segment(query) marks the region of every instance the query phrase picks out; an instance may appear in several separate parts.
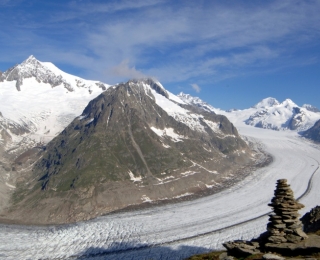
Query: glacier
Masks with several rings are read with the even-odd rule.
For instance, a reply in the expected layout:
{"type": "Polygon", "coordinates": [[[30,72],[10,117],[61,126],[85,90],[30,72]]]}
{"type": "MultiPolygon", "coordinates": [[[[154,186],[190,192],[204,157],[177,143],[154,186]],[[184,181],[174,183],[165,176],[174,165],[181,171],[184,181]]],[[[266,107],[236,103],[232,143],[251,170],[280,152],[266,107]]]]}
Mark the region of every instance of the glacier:
{"type": "Polygon", "coordinates": [[[302,215],[317,205],[320,191],[317,187],[320,183],[320,173],[319,169],[320,147],[300,137],[296,132],[278,131],[256,128],[237,122],[236,126],[241,134],[263,146],[265,150],[273,156],[273,162],[269,165],[259,169],[237,184],[217,194],[190,201],[148,208],[142,210],[117,213],[99,217],[90,221],[66,225],[42,227],[38,226],[0,225],[0,258],[5,259],[73,259],[82,257],[86,259],[179,259],[195,254],[222,249],[222,242],[234,239],[250,239],[265,231],[268,219],[267,214],[271,211],[267,204],[272,198],[276,180],[280,178],[287,178],[296,196],[306,207],[301,211],[302,215]]]}

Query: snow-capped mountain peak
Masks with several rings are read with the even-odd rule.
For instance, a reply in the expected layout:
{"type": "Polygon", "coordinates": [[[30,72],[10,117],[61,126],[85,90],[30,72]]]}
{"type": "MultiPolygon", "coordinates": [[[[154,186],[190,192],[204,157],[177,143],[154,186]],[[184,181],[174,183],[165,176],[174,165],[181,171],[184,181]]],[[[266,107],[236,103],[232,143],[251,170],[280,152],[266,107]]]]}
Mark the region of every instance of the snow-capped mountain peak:
{"type": "Polygon", "coordinates": [[[159,94],[167,98],[169,98],[169,94],[165,88],[164,88],[160,82],[154,79],[150,78],[146,78],[142,79],[134,79],[129,81],[128,83],[129,85],[143,87],[146,91],[152,89],[156,91],[159,94]]]}
{"type": "Polygon", "coordinates": [[[291,99],[287,98],[289,99],[284,100],[280,105],[285,106],[283,107],[289,108],[298,107],[298,105],[294,103],[291,99]]]}
{"type": "Polygon", "coordinates": [[[21,91],[21,87],[25,79],[34,77],[38,81],[48,83],[53,87],[57,86],[65,82],[65,87],[71,91],[72,91],[71,85],[63,80],[61,75],[56,75],[42,64],[32,55],[21,63],[13,67],[4,73],[5,80],[10,81],[16,81],[16,87],[18,91],[21,91]]]}
{"type": "MultiPolygon", "coordinates": [[[[53,64],[49,62],[41,62],[31,55],[27,59],[4,72],[0,77],[0,110],[4,117],[27,129],[29,132],[28,136],[39,141],[44,138],[45,142],[49,140],[66,127],[74,118],[80,114],[90,100],[96,97],[110,86],[98,81],[86,80],[62,71],[53,64]]],[[[21,138],[17,137],[15,140],[19,141],[21,138]]]]}
{"type": "Polygon", "coordinates": [[[261,108],[267,108],[275,106],[280,104],[279,101],[274,98],[270,97],[266,98],[262,100],[253,107],[258,109],[261,108]]]}
{"type": "Polygon", "coordinates": [[[280,103],[279,101],[271,97],[266,98],[262,100],[254,106],[250,108],[242,110],[232,110],[224,111],[213,107],[201,100],[201,99],[181,92],[178,96],[181,99],[186,103],[203,109],[209,112],[212,111],[218,114],[221,114],[227,116],[229,120],[235,124],[239,124],[241,122],[257,127],[275,130],[290,130],[301,131],[310,128],[316,121],[320,119],[320,114],[312,110],[312,105],[305,105],[300,107],[290,99],[287,99],[280,103]]]}
{"type": "Polygon", "coordinates": [[[272,98],[267,98],[262,101],[252,108],[251,114],[245,121],[246,124],[251,125],[257,127],[266,128],[276,130],[287,130],[285,129],[300,131],[305,130],[311,127],[314,123],[314,122],[320,118],[320,115],[306,109],[307,108],[300,107],[290,99],[287,99],[280,103],[276,100],[272,98]]]}
{"type": "Polygon", "coordinates": [[[53,88],[61,85],[70,92],[82,87],[89,88],[89,92],[93,90],[90,89],[97,87],[97,86],[103,88],[105,91],[106,87],[101,82],[91,81],[85,80],[79,77],[74,76],[64,72],[57,68],[56,66],[49,62],[41,62],[31,55],[26,60],[3,73],[2,81],[14,81],[16,82],[15,86],[18,91],[21,91],[26,79],[33,78],[37,81],[48,84],[53,88]]]}
{"type": "Polygon", "coordinates": [[[220,109],[217,109],[205,102],[198,97],[194,97],[189,94],[186,94],[182,92],[180,92],[177,96],[183,101],[187,104],[195,106],[204,110],[208,112],[215,112],[215,113],[220,109]]]}
{"type": "Polygon", "coordinates": [[[39,61],[32,55],[30,55],[27,59],[20,64],[21,67],[31,65],[40,65],[40,61],[39,61]]]}

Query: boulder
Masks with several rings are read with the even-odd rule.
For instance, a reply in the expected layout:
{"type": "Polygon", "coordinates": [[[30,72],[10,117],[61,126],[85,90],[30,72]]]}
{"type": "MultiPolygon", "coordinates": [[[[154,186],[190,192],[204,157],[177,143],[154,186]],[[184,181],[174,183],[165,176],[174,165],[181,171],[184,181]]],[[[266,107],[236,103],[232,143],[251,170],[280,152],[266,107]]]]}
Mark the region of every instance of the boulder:
{"type": "Polygon", "coordinates": [[[307,232],[315,232],[320,230],[320,206],[316,206],[309,212],[304,215],[301,219],[302,222],[304,227],[304,231],[307,232]]]}
{"type": "Polygon", "coordinates": [[[247,241],[231,241],[223,244],[223,246],[227,249],[228,253],[229,254],[235,256],[247,256],[260,253],[262,252],[258,249],[260,248],[259,243],[255,242],[247,241]]]}

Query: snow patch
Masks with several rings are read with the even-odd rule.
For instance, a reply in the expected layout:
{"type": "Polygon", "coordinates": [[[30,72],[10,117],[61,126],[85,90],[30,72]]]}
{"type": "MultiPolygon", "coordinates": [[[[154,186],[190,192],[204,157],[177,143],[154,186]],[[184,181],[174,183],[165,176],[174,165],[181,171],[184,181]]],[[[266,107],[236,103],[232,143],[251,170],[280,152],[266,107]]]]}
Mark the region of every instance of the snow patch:
{"type": "Polygon", "coordinates": [[[86,125],[88,125],[94,121],[94,118],[89,119],[87,122],[86,120],[86,125]]]}
{"type": "Polygon", "coordinates": [[[142,181],[142,177],[141,176],[137,177],[135,177],[133,173],[129,170],[128,175],[129,173],[130,179],[131,181],[136,182],[141,182],[142,181]]]}
{"type": "Polygon", "coordinates": [[[195,163],[194,161],[190,160],[192,162],[193,166],[190,167],[192,167],[197,166],[201,168],[210,173],[214,174],[218,174],[218,172],[216,171],[212,171],[204,167],[199,164],[195,163]]]}
{"type": "Polygon", "coordinates": [[[174,197],[172,198],[179,198],[189,196],[189,195],[193,195],[193,193],[190,193],[188,192],[174,197]]]}
{"type": "Polygon", "coordinates": [[[143,202],[143,203],[147,202],[151,202],[154,200],[152,200],[148,197],[146,195],[142,195],[141,199],[143,202]]]}
{"type": "Polygon", "coordinates": [[[200,173],[199,172],[191,171],[187,171],[180,174],[184,176],[184,177],[196,174],[196,173],[200,173]]]}
{"type": "Polygon", "coordinates": [[[170,137],[173,142],[179,142],[184,141],[181,139],[187,139],[187,137],[180,135],[174,132],[174,129],[172,128],[159,129],[154,127],[151,127],[149,128],[159,136],[162,137],[170,137]]]}
{"type": "Polygon", "coordinates": [[[16,187],[7,183],[6,181],[5,184],[5,185],[12,189],[16,189],[16,187]]]}
{"type": "MultiPolygon", "coordinates": [[[[178,99],[175,99],[176,103],[157,93],[156,91],[152,89],[151,91],[155,98],[156,102],[161,108],[167,112],[169,116],[171,116],[176,120],[186,125],[193,130],[200,132],[205,132],[204,126],[202,125],[200,121],[201,115],[194,114],[187,110],[181,107],[177,104],[178,99]]],[[[182,102],[181,100],[180,103],[182,102]]]]}

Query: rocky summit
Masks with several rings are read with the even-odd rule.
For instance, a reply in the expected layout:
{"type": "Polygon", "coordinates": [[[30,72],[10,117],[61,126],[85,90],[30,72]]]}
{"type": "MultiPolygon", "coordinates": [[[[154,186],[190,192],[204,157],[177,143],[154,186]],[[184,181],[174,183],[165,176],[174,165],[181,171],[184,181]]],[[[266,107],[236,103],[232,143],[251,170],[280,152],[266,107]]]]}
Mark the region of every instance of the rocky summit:
{"type": "Polygon", "coordinates": [[[49,143],[39,155],[40,159],[35,163],[32,172],[19,179],[13,198],[14,204],[7,213],[8,218],[39,223],[62,223],[87,219],[132,205],[136,205],[154,201],[159,202],[169,199],[176,199],[208,190],[220,189],[227,183],[234,183],[239,177],[246,166],[251,166],[258,157],[240,137],[236,129],[225,116],[217,115],[186,103],[166,90],[159,82],[150,79],[130,81],[110,87],[87,105],[81,116],[73,120],[71,124],[49,143]]]}

